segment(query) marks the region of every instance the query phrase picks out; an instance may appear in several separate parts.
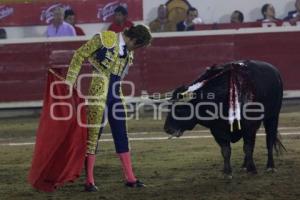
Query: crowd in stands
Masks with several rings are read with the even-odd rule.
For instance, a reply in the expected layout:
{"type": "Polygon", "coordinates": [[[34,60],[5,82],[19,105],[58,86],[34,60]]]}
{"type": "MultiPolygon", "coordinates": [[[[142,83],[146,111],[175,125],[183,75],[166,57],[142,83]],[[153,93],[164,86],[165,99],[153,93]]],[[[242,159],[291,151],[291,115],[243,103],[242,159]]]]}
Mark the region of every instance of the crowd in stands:
{"type": "Polygon", "coordinates": [[[64,21],[68,23],[73,26],[73,27],[75,30],[75,32],[77,36],[81,36],[85,35],[84,31],[79,27],[75,25],[76,20],[74,11],[71,9],[67,9],[66,11],[65,9],[64,16],[64,21]]]}
{"type": "Polygon", "coordinates": [[[6,39],[7,38],[7,34],[4,28],[0,28],[0,39],[6,39]]]}
{"type": "Polygon", "coordinates": [[[235,10],[231,15],[230,22],[233,23],[237,24],[239,23],[243,23],[244,21],[244,16],[242,12],[238,10],[235,10]]]}
{"type": "MultiPolygon", "coordinates": [[[[84,31],[79,27],[75,25],[76,21],[76,17],[74,11],[70,9],[68,9],[64,11],[62,7],[57,7],[53,12],[53,19],[50,24],[47,28],[46,35],[48,37],[69,36],[80,36],[85,35],[84,31]]],[[[126,8],[121,6],[118,6],[114,11],[114,20],[107,29],[117,33],[121,32],[125,29],[130,27],[133,26],[133,22],[132,22],[127,19],[128,16],[128,12],[126,8]]]]}
{"type": "Polygon", "coordinates": [[[132,22],[128,20],[127,21],[128,13],[127,9],[121,6],[118,6],[114,11],[114,20],[110,26],[109,26],[108,30],[110,30],[116,32],[116,33],[123,32],[124,29],[129,28],[132,26],[133,26],[133,22],[132,22]]]}
{"type": "MultiPolygon", "coordinates": [[[[152,32],[161,32],[184,31],[194,31],[197,24],[203,24],[202,20],[199,16],[198,10],[193,7],[187,9],[185,18],[181,21],[177,22],[171,21],[168,17],[168,10],[166,5],[164,3],[158,7],[157,12],[157,18],[150,22],[149,26],[152,32]]],[[[53,11],[53,19],[50,24],[47,28],[45,35],[46,37],[69,36],[80,36],[85,35],[84,31],[79,27],[75,25],[76,21],[76,16],[73,10],[69,9],[65,10],[59,7],[53,11]]],[[[258,19],[257,22],[265,23],[266,22],[280,22],[287,21],[294,26],[300,19],[300,0],[295,0],[295,10],[288,12],[288,14],[285,18],[281,19],[277,18],[275,9],[272,4],[264,4],[261,9],[262,18],[258,19]]],[[[128,20],[128,12],[126,8],[119,5],[114,11],[114,20],[107,29],[118,33],[129,27],[133,26],[133,22],[128,20]]],[[[244,23],[244,16],[242,12],[238,10],[232,12],[229,23],[235,24],[239,24],[244,23]]],[[[0,28],[0,39],[4,39],[8,37],[7,36],[5,29],[0,28]]]]}
{"type": "Polygon", "coordinates": [[[176,31],[191,31],[195,30],[195,23],[196,25],[195,19],[199,18],[198,17],[198,11],[197,9],[192,7],[187,10],[187,14],[185,19],[176,24],[176,31]]]}
{"type": "Polygon", "coordinates": [[[153,33],[154,32],[169,32],[174,31],[176,30],[172,23],[168,18],[168,11],[166,5],[163,4],[159,6],[157,12],[157,18],[150,23],[150,27],[153,33]]]}
{"type": "Polygon", "coordinates": [[[76,36],[76,32],[74,27],[70,24],[65,21],[64,20],[64,12],[63,8],[59,7],[57,7],[53,12],[53,18],[50,25],[47,27],[46,36],[49,37],[68,36],[76,36]]]}
{"type": "MultiPolygon", "coordinates": [[[[180,31],[191,31],[195,30],[195,25],[203,23],[201,19],[198,15],[198,10],[192,7],[187,10],[185,19],[173,25],[174,29],[168,20],[168,15],[167,10],[162,11],[164,6],[163,4],[158,7],[158,16],[155,20],[150,23],[150,28],[152,32],[160,32],[175,31],[173,30],[180,31]],[[170,27],[167,29],[164,27],[170,27]],[[168,23],[168,26],[165,25],[168,23]]],[[[295,25],[300,19],[300,0],[295,0],[295,6],[296,10],[289,12],[287,16],[283,19],[277,18],[274,6],[271,4],[264,4],[261,9],[262,18],[258,19],[257,22],[265,23],[266,22],[280,22],[287,21],[291,23],[289,24],[295,25]]],[[[237,24],[244,23],[244,16],[242,12],[238,10],[236,10],[231,13],[230,23],[237,24]]]]}
{"type": "Polygon", "coordinates": [[[296,10],[292,11],[289,12],[287,17],[284,18],[285,21],[289,21],[293,24],[294,24],[298,21],[300,20],[300,0],[296,0],[295,5],[296,10]]]}

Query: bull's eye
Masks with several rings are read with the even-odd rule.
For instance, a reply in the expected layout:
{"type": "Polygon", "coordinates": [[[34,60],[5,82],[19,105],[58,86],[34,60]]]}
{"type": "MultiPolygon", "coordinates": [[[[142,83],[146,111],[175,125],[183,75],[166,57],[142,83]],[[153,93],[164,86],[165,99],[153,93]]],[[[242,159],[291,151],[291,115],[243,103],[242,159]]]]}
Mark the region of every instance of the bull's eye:
{"type": "Polygon", "coordinates": [[[177,99],[179,100],[183,98],[183,95],[181,93],[177,93],[176,98],[177,99]]]}

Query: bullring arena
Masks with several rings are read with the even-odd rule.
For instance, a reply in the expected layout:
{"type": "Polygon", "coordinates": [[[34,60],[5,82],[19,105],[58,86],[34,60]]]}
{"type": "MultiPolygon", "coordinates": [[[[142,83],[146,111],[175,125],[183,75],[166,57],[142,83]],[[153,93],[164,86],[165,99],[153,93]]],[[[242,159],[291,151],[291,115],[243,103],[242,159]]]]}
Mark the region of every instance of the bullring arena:
{"type": "MultiPolygon", "coordinates": [[[[210,13],[203,8],[199,12],[205,23],[196,25],[196,31],[152,33],[153,39],[149,47],[135,50],[133,64],[123,84],[123,88],[127,110],[127,127],[133,166],[136,176],[147,185],[143,188],[124,188],[121,166],[116,154],[110,127],[106,126],[99,141],[94,172],[95,180],[99,191],[95,193],[82,192],[85,176],[83,168],[81,175],[73,183],[68,183],[51,193],[39,191],[31,187],[28,181],[28,174],[31,167],[38,129],[45,100],[48,76],[51,68],[58,76],[65,77],[75,51],[96,33],[97,23],[83,17],[78,25],[86,32],[86,36],[68,37],[41,37],[40,33],[45,30],[45,22],[34,22],[29,26],[22,21],[0,21],[0,26],[7,28],[8,38],[0,41],[0,193],[1,199],[128,199],[136,200],[159,199],[194,199],[215,200],[220,199],[243,200],[287,200],[300,199],[300,84],[299,51],[300,41],[299,24],[291,25],[285,22],[271,22],[263,23],[253,22],[254,11],[245,16],[247,21],[240,25],[222,22],[216,24],[214,20],[201,15],[210,13]],[[281,141],[286,150],[274,155],[276,170],[266,171],[267,154],[265,130],[263,124],[258,131],[253,158],[257,168],[257,174],[248,173],[241,167],[244,161],[243,140],[231,145],[232,149],[231,161],[232,169],[232,179],[225,178],[223,174],[223,158],[220,152],[220,148],[207,128],[198,125],[192,130],[186,131],[180,138],[171,138],[165,133],[164,126],[167,113],[166,108],[160,105],[166,102],[165,93],[174,91],[178,86],[190,84],[204,73],[206,68],[237,60],[260,60],[273,64],[281,74],[284,89],[278,129],[281,141]],[[155,101],[148,95],[164,97],[155,101]],[[36,36],[28,37],[29,32],[36,36]]],[[[125,0],[118,3],[128,3],[128,10],[141,7],[143,13],[128,14],[135,22],[149,22],[149,18],[154,19],[157,5],[168,3],[173,1],[135,1],[125,0]]],[[[93,67],[87,62],[83,62],[81,73],[85,75],[79,90],[86,96],[90,81],[90,73],[93,67]]],[[[15,10],[23,3],[6,1],[2,4],[8,8],[16,6],[15,10]]],[[[293,0],[285,8],[278,11],[283,16],[286,8],[293,8],[293,0]]],[[[101,21],[101,29],[105,30],[108,22],[101,21]]],[[[190,0],[190,4],[201,5],[198,1],[190,0]]],[[[206,2],[205,7],[210,8],[217,3],[210,4],[206,2]]],[[[71,4],[70,1],[61,1],[62,5],[71,4]]],[[[277,6],[284,6],[273,1],[269,1],[277,6]]],[[[45,5],[49,6],[53,4],[45,1],[45,5]]],[[[112,2],[104,1],[103,6],[112,2]]],[[[254,9],[256,5],[249,5],[254,9]]],[[[224,5],[224,10],[229,9],[224,5]]],[[[92,2],[86,6],[92,6],[92,2]]],[[[242,3],[236,5],[242,7],[242,3]]]]}

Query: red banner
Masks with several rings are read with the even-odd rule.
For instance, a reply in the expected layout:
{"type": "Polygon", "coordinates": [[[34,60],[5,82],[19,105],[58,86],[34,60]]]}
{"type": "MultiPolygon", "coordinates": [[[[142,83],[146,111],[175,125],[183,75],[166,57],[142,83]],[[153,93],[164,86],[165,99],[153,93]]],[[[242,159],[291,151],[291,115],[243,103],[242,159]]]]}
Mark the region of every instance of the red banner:
{"type": "Polygon", "coordinates": [[[85,1],[61,0],[60,3],[47,2],[29,3],[22,3],[0,4],[0,26],[17,26],[38,25],[42,25],[49,24],[53,17],[53,10],[57,7],[62,7],[65,9],[73,9],[76,15],[77,22],[78,24],[87,23],[110,22],[114,13],[114,9],[118,6],[121,5],[127,8],[129,13],[128,18],[133,21],[143,20],[143,0],[113,0],[115,1],[107,0],[93,0],[85,1]]]}

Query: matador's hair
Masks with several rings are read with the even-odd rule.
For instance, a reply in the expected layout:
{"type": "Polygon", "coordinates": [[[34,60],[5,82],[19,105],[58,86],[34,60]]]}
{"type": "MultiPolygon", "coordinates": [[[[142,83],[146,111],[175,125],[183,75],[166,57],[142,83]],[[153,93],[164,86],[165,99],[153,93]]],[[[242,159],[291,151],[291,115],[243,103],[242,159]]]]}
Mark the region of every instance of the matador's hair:
{"type": "Polygon", "coordinates": [[[133,26],[128,29],[125,30],[124,33],[125,36],[130,38],[132,39],[136,39],[136,45],[146,46],[150,45],[151,41],[152,41],[152,37],[150,29],[147,26],[143,25],[135,25],[137,26],[133,26]]]}

